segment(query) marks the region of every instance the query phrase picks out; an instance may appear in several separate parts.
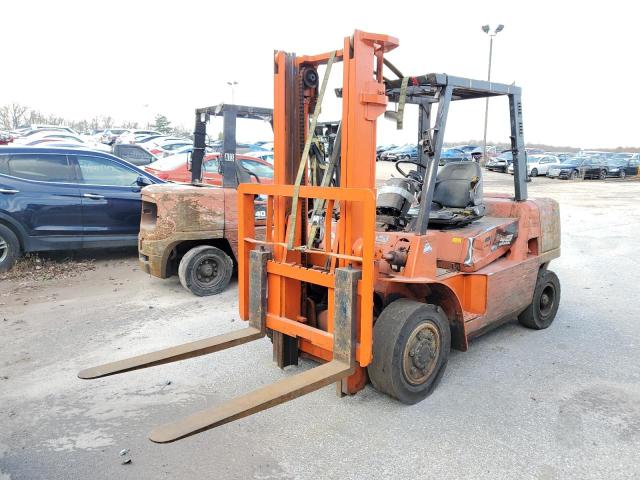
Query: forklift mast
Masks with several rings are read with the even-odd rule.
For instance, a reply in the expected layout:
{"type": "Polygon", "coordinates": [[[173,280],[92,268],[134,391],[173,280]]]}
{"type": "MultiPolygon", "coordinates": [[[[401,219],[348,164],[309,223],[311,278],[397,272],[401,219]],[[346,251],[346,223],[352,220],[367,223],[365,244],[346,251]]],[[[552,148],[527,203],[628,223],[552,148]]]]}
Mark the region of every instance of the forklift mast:
{"type": "Polygon", "coordinates": [[[273,126],[273,110],[268,108],[228,104],[220,104],[215,106],[199,108],[195,111],[194,146],[191,159],[192,184],[201,184],[202,176],[202,167],[207,145],[207,139],[206,126],[211,116],[223,116],[223,147],[220,170],[223,176],[223,187],[236,188],[245,175],[238,168],[235,160],[237,140],[236,135],[237,118],[267,121],[273,126]]]}

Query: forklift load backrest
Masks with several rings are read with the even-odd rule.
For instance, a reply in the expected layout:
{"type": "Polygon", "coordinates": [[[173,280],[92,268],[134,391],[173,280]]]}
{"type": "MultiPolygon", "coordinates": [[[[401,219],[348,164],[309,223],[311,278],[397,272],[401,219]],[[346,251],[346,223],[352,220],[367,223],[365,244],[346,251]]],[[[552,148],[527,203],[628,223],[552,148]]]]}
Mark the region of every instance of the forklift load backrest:
{"type": "Polygon", "coordinates": [[[465,208],[469,206],[476,206],[482,204],[482,174],[481,169],[478,163],[474,162],[462,161],[464,162],[454,162],[446,164],[438,174],[434,194],[433,201],[445,208],[465,208]]]}

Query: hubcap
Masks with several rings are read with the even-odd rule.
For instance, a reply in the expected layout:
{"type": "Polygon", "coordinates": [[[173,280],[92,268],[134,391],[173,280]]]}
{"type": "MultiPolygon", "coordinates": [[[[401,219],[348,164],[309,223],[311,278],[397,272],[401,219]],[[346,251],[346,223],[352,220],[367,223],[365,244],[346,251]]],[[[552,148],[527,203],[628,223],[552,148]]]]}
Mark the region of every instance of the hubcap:
{"type": "Polygon", "coordinates": [[[0,238],[0,262],[2,262],[7,257],[8,253],[8,245],[5,239],[1,237],[0,238]]]}
{"type": "Polygon", "coordinates": [[[215,281],[218,275],[218,264],[216,260],[212,258],[204,258],[197,267],[195,271],[195,275],[199,283],[204,284],[210,284],[215,281]]]}
{"type": "Polygon", "coordinates": [[[540,299],[539,304],[539,308],[540,312],[543,317],[548,315],[551,311],[554,305],[555,299],[555,288],[551,285],[547,285],[543,290],[540,299]]]}
{"type": "Polygon", "coordinates": [[[423,384],[432,373],[436,365],[440,346],[440,336],[437,327],[431,323],[422,323],[416,327],[410,336],[406,344],[403,355],[403,372],[408,382],[414,385],[423,384]]]}

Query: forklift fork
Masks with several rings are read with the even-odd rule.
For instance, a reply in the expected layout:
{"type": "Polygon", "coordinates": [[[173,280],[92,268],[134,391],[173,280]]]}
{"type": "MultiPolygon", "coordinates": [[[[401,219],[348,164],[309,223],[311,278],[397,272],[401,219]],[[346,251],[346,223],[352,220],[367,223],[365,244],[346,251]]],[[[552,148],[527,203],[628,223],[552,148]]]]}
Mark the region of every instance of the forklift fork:
{"type": "MultiPolygon", "coordinates": [[[[203,410],[176,422],[165,424],[152,431],[149,438],[156,443],[167,443],[231,422],[309,393],[338,381],[338,393],[345,390],[343,383],[355,370],[357,285],[362,271],[351,268],[337,268],[335,272],[335,303],[333,358],[330,362],[284,379],[216,406],[203,410]]],[[[79,372],[78,377],[82,379],[91,379],[164,364],[204,355],[262,338],[266,333],[267,265],[271,256],[270,252],[262,248],[250,252],[250,270],[249,327],[240,330],[97,366],[79,372]]]]}

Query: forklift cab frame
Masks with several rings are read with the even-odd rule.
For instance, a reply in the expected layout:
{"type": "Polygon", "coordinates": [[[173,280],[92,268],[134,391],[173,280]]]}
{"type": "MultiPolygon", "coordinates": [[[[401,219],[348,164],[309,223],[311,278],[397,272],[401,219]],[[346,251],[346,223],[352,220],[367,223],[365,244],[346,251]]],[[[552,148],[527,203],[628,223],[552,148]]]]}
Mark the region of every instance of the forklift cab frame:
{"type": "Polygon", "coordinates": [[[527,199],[527,180],[526,157],[523,134],[521,90],[518,86],[475,80],[443,74],[432,73],[415,77],[409,77],[409,83],[402,92],[402,79],[386,80],[385,85],[389,101],[417,104],[419,109],[418,132],[418,169],[423,178],[420,207],[414,233],[418,235],[424,235],[428,227],[430,207],[432,203],[437,177],[437,170],[442,149],[449,107],[452,101],[484,98],[507,95],[509,99],[511,135],[510,139],[514,162],[514,200],[523,201],[527,199]],[[438,104],[436,117],[432,127],[432,106],[434,102],[438,104]]]}
{"type": "Polygon", "coordinates": [[[273,109],[267,108],[229,104],[222,104],[196,109],[195,114],[194,145],[190,166],[192,181],[194,185],[200,184],[202,180],[203,162],[207,145],[206,126],[211,116],[223,116],[223,149],[219,168],[223,178],[223,187],[236,189],[239,183],[250,182],[249,175],[236,160],[236,130],[238,118],[268,121],[273,129],[273,109]]]}

